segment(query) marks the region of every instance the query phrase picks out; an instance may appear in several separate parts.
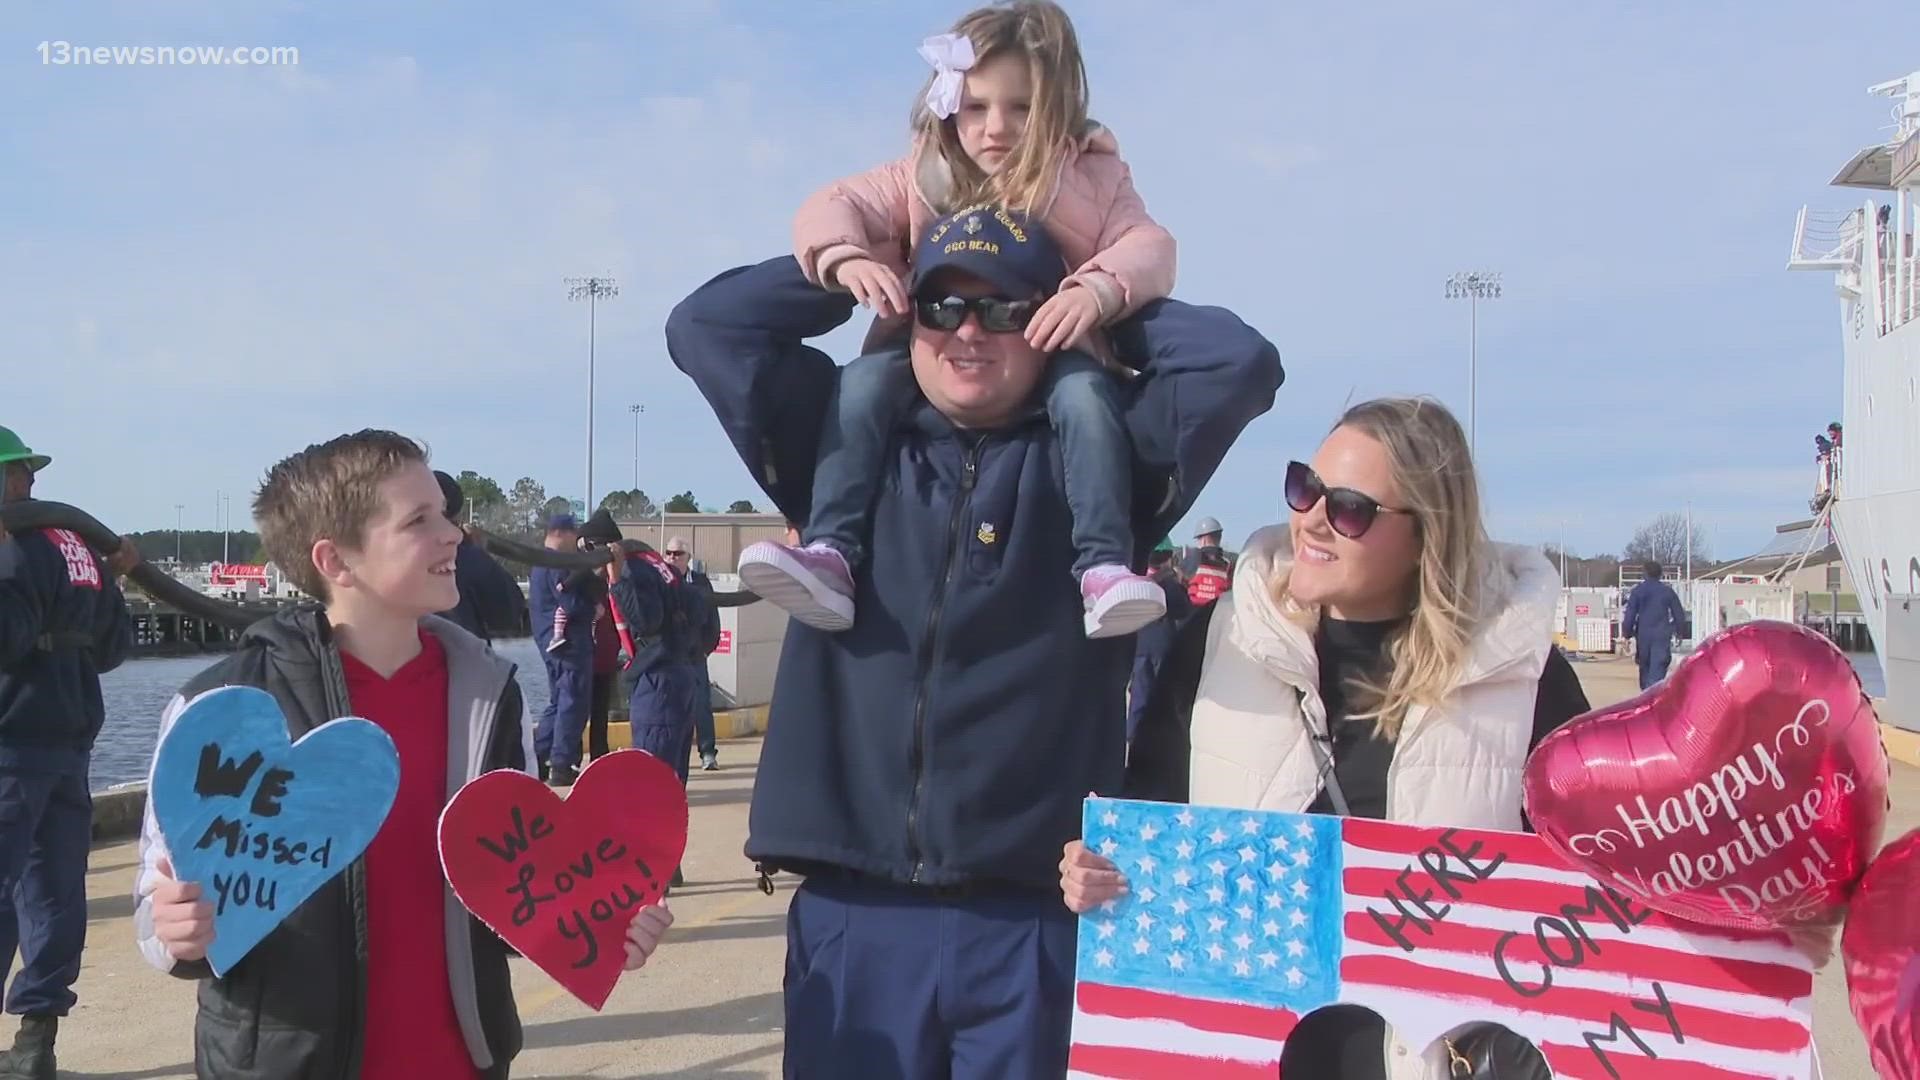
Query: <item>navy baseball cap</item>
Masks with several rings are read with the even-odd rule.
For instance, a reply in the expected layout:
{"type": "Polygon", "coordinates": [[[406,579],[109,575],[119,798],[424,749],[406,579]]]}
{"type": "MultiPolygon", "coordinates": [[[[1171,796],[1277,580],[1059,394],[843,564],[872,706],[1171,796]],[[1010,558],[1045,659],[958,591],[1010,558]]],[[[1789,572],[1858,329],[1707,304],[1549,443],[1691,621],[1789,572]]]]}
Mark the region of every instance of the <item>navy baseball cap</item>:
{"type": "Polygon", "coordinates": [[[915,251],[912,291],[916,296],[935,274],[948,270],[964,272],[984,280],[1013,300],[1055,293],[1066,274],[1065,258],[1042,224],[1023,214],[990,205],[966,208],[937,221],[915,251]]]}
{"type": "Polygon", "coordinates": [[[578,532],[578,521],[574,514],[565,512],[551,515],[546,521],[545,528],[547,532],[565,531],[572,532],[578,532]]]}

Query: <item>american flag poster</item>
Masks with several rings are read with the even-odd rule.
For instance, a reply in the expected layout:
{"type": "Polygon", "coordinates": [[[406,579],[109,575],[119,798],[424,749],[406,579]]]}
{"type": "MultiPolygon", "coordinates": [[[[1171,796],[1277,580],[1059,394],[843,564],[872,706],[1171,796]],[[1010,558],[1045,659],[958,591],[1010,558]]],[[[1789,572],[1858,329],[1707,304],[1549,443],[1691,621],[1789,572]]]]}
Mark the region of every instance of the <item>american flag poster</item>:
{"type": "Polygon", "coordinates": [[[1536,837],[1516,833],[1418,828],[1379,821],[1093,798],[1086,802],[1083,836],[1127,874],[1130,892],[1082,918],[1078,943],[1076,997],[1069,1076],[1103,1080],[1276,1077],[1289,1033],[1314,1009],[1337,1003],[1368,1006],[1417,1051],[1473,1021],[1501,1024],[1539,1046],[1557,1076],[1574,1080],[1807,1080],[1813,1069],[1810,964],[1782,936],[1706,927],[1661,915],[1562,864],[1536,837]]]}

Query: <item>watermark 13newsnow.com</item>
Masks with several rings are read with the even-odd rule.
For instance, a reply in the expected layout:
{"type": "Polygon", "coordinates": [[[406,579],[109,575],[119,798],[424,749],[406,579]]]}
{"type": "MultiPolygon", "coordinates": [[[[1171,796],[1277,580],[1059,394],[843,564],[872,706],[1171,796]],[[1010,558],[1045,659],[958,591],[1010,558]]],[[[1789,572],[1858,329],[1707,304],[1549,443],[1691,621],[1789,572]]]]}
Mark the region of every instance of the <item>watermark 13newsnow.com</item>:
{"type": "Polygon", "coordinates": [[[293,46],[182,46],[114,45],[82,46],[62,40],[40,42],[36,48],[43,66],[290,66],[299,64],[299,50],[293,46]]]}

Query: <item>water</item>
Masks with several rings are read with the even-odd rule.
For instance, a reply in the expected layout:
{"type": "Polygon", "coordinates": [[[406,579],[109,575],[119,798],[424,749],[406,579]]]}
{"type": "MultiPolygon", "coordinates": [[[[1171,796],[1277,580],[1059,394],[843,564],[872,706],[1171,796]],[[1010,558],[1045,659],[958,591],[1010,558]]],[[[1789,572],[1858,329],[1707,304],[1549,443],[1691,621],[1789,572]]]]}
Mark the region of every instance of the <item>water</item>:
{"type": "MultiPolygon", "coordinates": [[[[1887,693],[1884,674],[1876,654],[1872,652],[1848,654],[1869,696],[1876,698],[1884,698],[1887,693]]],[[[1883,716],[1883,720],[1889,719],[1883,716]]]]}
{"type": "MultiPolygon", "coordinates": [[[[224,657],[219,655],[131,660],[101,678],[107,717],[92,758],[90,785],[96,792],[128,781],[144,781],[150,764],[160,716],[169,701],[185,683],[224,657]]],[[[519,668],[518,679],[529,717],[545,707],[548,694],[539,651],[530,638],[497,641],[495,650],[519,668]]]]}
{"type": "MultiPolygon", "coordinates": [[[[213,657],[132,660],[101,679],[108,717],[93,756],[91,786],[97,791],[119,783],[144,780],[149,767],[160,714],[170,699],[185,682],[221,658],[213,657]]],[[[520,687],[525,698],[527,715],[532,716],[545,706],[548,694],[539,651],[530,638],[497,641],[495,650],[518,667],[520,687]]],[[[1885,697],[1885,679],[1876,656],[1869,652],[1849,655],[1870,696],[1885,697]]]]}

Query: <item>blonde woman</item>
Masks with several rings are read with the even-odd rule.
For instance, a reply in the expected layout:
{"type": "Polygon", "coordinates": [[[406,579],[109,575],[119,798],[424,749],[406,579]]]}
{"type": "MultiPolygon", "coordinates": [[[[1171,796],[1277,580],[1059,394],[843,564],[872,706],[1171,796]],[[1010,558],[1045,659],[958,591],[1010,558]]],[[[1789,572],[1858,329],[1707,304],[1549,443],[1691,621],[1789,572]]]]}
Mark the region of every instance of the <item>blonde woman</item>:
{"type": "MultiPolygon", "coordinates": [[[[1239,558],[1232,589],[1185,626],[1143,716],[1128,766],[1128,796],[1167,801],[1378,818],[1432,826],[1523,829],[1521,775],[1528,752],[1546,734],[1589,708],[1576,674],[1551,643],[1559,577],[1539,551],[1488,541],[1470,451],[1457,419],[1432,400],[1371,400],[1347,411],[1309,463],[1292,462],[1285,477],[1291,522],[1256,531],[1239,558]]],[[[1443,1050],[1428,1059],[1390,1037],[1377,1017],[1361,1009],[1334,1009],[1315,1014],[1288,1039],[1283,1074],[1338,1079],[1447,1077],[1443,1050]]],[[[1061,883],[1069,908],[1081,913],[1126,890],[1116,867],[1076,841],[1066,846],[1061,883]]],[[[1548,1075],[1532,1048],[1489,1037],[1478,1045],[1516,1076],[1548,1075]]]]}

